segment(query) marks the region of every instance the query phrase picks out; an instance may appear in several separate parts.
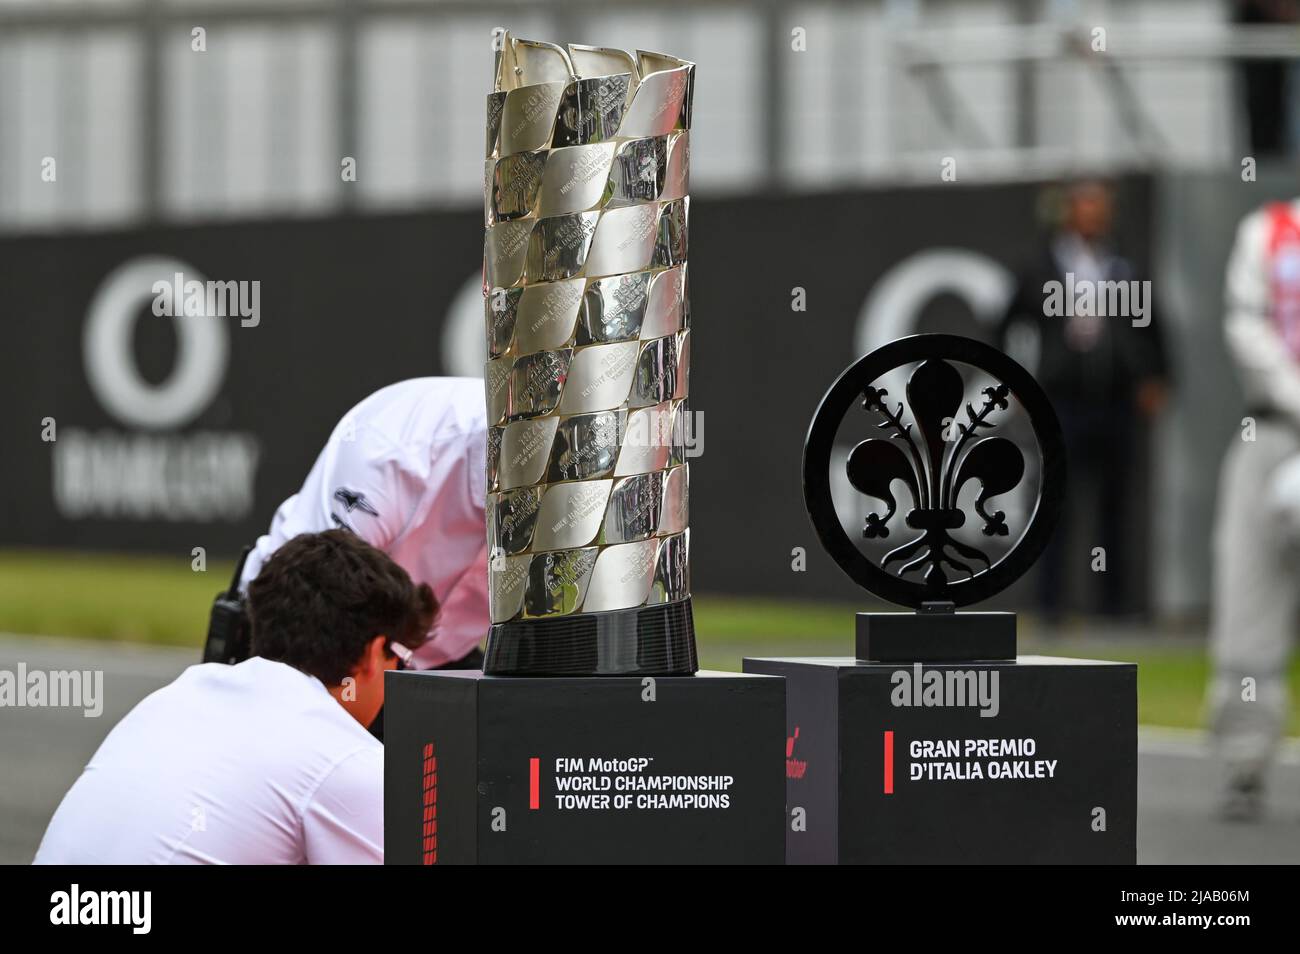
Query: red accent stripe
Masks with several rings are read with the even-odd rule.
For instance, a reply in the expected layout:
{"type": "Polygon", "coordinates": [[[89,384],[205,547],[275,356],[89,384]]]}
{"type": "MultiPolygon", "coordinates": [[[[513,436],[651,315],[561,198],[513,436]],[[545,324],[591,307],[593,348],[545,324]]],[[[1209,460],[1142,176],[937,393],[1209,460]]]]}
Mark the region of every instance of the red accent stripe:
{"type": "Polygon", "coordinates": [[[540,806],[540,762],[539,758],[530,758],[529,763],[529,784],[530,788],[529,803],[530,810],[538,810],[540,806]]]}
{"type": "Polygon", "coordinates": [[[884,733],[884,794],[891,796],[894,792],[894,732],[887,729],[884,733]]]}
{"type": "Polygon", "coordinates": [[[423,865],[432,865],[437,863],[437,832],[436,811],[437,789],[436,757],[433,756],[434,747],[432,742],[425,744],[423,751],[423,773],[422,784],[424,805],[422,835],[423,865]]]}

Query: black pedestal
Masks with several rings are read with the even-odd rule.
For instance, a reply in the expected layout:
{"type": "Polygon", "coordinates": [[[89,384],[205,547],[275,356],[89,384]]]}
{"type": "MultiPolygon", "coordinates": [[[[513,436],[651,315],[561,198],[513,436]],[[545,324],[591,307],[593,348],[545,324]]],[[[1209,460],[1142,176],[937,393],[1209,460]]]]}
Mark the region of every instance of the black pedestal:
{"type": "Polygon", "coordinates": [[[1136,858],[1136,666],[1100,661],[1024,656],[1005,661],[921,663],[871,663],[852,658],[745,659],[744,671],[787,677],[787,861],[794,863],[1134,863],[1136,858]]]}
{"type": "Polygon", "coordinates": [[[401,672],[387,674],[385,717],[385,847],[387,863],[783,863],[785,850],[781,740],[785,722],[783,681],[774,677],[704,672],[684,677],[520,678],[485,676],[479,671],[401,672]]]}

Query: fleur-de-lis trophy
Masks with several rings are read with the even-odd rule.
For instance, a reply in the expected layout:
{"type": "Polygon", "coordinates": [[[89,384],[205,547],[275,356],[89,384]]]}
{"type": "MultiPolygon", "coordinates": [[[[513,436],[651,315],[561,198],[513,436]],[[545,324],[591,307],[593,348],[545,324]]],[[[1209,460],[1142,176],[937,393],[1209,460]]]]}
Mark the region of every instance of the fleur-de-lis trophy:
{"type": "Polygon", "coordinates": [[[957,611],[1002,591],[1027,571],[1046,544],[1065,500],[1065,458],[1060,425],[1045,393],[1026,370],[995,348],[961,336],[924,334],[894,340],[854,362],[829,389],[814,416],[804,447],[804,500],[818,537],[839,567],[866,590],[909,611],[857,613],[854,655],[745,658],[744,672],[785,677],[787,713],[786,804],[807,813],[805,830],[786,828],[787,861],[793,863],[1132,863],[1136,856],[1136,667],[1132,664],[1017,654],[1015,612],[957,611]]]}
{"type": "Polygon", "coordinates": [[[694,64],[661,54],[522,40],[502,35],[494,90],[488,97],[485,184],[484,290],[487,344],[489,589],[492,624],[483,669],[494,675],[682,675],[697,671],[688,571],[686,427],[690,338],[686,265],[689,141],[694,64]]]}
{"type": "Polygon", "coordinates": [[[815,416],[805,446],[804,477],[805,504],[822,543],[845,572],[874,594],[921,611],[917,613],[861,613],[858,618],[859,651],[883,661],[1013,657],[1016,649],[1013,613],[966,613],[954,616],[953,609],[988,598],[1024,573],[1046,544],[1064,498],[1065,465],[1061,431],[1049,400],[1031,376],[1002,352],[973,340],[949,335],[919,335],[891,342],[852,365],[829,390],[815,416]],[[989,543],[1012,540],[1008,513],[990,503],[1020,487],[1027,474],[1025,454],[1015,441],[996,433],[1007,424],[1013,400],[1026,414],[1037,448],[1037,493],[1023,528],[1000,556],[961,538],[958,532],[973,519],[989,543]],[[899,543],[878,556],[852,540],[835,506],[832,489],[833,449],[842,425],[856,406],[882,435],[861,440],[848,452],[842,474],[854,491],[885,506],[870,510],[856,535],[860,541],[899,543]],[[887,375],[911,366],[904,393],[895,398],[881,382],[887,375]],[[959,367],[965,365],[994,380],[971,396],[959,367]],[[907,509],[902,511],[894,489],[901,484],[907,509]]]}

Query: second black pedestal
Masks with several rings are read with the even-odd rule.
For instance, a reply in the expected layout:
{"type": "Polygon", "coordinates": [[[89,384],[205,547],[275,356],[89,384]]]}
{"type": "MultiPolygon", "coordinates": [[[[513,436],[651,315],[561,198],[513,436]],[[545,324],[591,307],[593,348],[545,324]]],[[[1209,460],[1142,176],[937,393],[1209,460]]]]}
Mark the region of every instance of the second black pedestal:
{"type": "Polygon", "coordinates": [[[852,658],[746,658],[744,671],[785,676],[787,692],[787,861],[797,863],[1134,863],[1136,854],[1136,666],[1089,660],[1023,656],[1005,661],[922,663],[871,663],[852,658]]]}

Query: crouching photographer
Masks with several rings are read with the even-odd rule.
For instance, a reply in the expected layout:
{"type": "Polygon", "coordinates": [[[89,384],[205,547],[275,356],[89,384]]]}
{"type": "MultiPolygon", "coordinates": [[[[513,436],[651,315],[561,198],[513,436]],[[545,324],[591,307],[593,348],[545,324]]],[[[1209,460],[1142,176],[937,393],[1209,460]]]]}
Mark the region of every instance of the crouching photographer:
{"type": "Polygon", "coordinates": [[[174,682],[148,696],[113,729],[55,812],[35,859],[37,863],[78,864],[209,863],[272,864],[383,863],[383,745],[366,730],[384,703],[384,674],[426,639],[438,606],[428,585],[418,585],[389,557],[345,530],[299,535],[278,548],[247,589],[252,657],[235,665],[204,663],[187,668],[174,682]]]}

